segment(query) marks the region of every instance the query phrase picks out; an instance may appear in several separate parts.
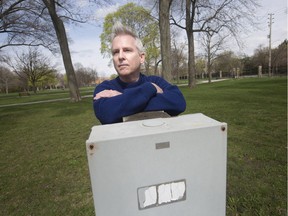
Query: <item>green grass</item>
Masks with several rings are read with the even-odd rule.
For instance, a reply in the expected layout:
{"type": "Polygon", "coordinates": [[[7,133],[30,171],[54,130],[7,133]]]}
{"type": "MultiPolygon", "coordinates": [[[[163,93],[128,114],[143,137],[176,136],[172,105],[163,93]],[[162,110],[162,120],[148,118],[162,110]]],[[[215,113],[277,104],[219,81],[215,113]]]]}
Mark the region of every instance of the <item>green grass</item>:
{"type": "MultiPolygon", "coordinates": [[[[0,108],[0,174],[0,215],[46,215],[94,215],[94,209],[85,146],[85,142],[89,135],[92,126],[99,123],[94,116],[90,97],[85,99],[78,103],[71,103],[67,101],[62,101],[30,105],[0,108]]],[[[184,114],[200,112],[214,119],[228,123],[227,206],[227,215],[255,216],[286,215],[287,203],[287,78],[258,79],[250,78],[238,80],[230,80],[209,84],[202,84],[191,90],[186,87],[180,87],[187,101],[187,108],[184,114]]],[[[21,100],[25,102],[31,100],[51,98],[53,94],[36,94],[21,100]]],[[[0,96],[0,104],[11,103],[12,100],[18,100],[18,95],[0,96]]],[[[55,97],[59,96],[58,92],[55,97]]]]}

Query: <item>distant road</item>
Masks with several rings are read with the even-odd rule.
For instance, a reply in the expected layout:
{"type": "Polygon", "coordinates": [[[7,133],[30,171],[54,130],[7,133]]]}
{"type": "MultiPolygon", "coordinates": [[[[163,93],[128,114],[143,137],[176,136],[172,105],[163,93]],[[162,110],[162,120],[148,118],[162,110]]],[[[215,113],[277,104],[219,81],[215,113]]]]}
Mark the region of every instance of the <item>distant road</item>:
{"type": "MultiPolygon", "coordinates": [[[[224,81],[228,79],[218,79],[216,80],[211,80],[211,82],[215,82],[224,81]]],[[[207,83],[210,81],[206,80],[204,81],[202,81],[197,84],[200,84],[207,83]]]]}

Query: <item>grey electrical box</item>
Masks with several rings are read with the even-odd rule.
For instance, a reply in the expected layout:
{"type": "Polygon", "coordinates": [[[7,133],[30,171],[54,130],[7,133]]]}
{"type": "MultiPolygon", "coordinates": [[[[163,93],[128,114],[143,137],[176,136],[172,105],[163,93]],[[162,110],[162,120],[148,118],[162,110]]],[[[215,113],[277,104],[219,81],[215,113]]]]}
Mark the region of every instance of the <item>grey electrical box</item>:
{"type": "Polygon", "coordinates": [[[176,117],[152,119],[105,125],[94,126],[86,143],[88,161],[96,216],[200,216],[225,216],[226,204],[226,172],[227,150],[227,124],[212,119],[202,114],[190,114],[176,117]]]}

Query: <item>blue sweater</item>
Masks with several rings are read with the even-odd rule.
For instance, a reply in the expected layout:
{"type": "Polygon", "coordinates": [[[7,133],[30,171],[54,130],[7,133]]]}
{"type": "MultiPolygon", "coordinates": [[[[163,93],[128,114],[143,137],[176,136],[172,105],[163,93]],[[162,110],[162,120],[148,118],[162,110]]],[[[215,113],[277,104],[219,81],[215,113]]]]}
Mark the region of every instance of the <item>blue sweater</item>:
{"type": "Polygon", "coordinates": [[[162,110],[168,113],[170,116],[175,116],[186,110],[186,102],[181,92],[177,86],[172,85],[160,77],[154,76],[146,76],[141,73],[138,81],[134,83],[125,83],[121,81],[119,77],[116,78],[110,81],[104,81],[95,88],[94,93],[94,97],[98,93],[104,90],[117,90],[123,94],[108,98],[101,98],[93,101],[94,112],[96,116],[102,124],[108,124],[122,122],[122,117],[131,115],[142,112],[153,111],[158,111],[162,110]],[[152,82],[157,85],[163,90],[162,94],[158,93],[152,82]]]}

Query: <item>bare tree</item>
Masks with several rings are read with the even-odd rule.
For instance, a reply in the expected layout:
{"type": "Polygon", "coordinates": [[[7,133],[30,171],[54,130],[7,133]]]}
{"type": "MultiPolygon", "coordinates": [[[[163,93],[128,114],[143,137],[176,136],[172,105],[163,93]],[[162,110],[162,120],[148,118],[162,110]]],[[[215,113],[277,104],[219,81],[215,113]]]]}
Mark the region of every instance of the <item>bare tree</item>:
{"type": "Polygon", "coordinates": [[[195,63],[196,69],[196,76],[201,79],[203,79],[204,78],[206,73],[207,73],[207,64],[204,58],[203,58],[199,56],[197,56],[196,59],[195,63]]]}
{"type": "Polygon", "coordinates": [[[187,61],[186,52],[185,47],[186,49],[187,44],[184,43],[178,44],[175,37],[174,39],[172,36],[171,58],[172,72],[173,80],[177,80],[177,83],[179,83],[180,76],[185,77],[187,72],[186,65],[187,67],[187,61]]]}
{"type": "Polygon", "coordinates": [[[65,75],[60,73],[57,73],[56,76],[56,78],[58,82],[56,85],[56,89],[57,88],[65,89],[66,88],[66,84],[65,75]]]}
{"type": "Polygon", "coordinates": [[[208,79],[209,83],[211,83],[212,77],[212,68],[214,61],[216,58],[219,51],[223,50],[224,47],[223,47],[225,40],[229,35],[228,34],[224,35],[223,36],[220,32],[221,28],[221,25],[218,30],[217,28],[217,31],[213,30],[214,31],[209,31],[209,26],[207,31],[201,34],[201,42],[204,47],[206,59],[207,59],[206,67],[208,75],[208,79]]]}
{"type": "Polygon", "coordinates": [[[57,10],[57,6],[62,8],[62,5],[58,2],[54,0],[43,0],[43,2],[47,8],[53,24],[56,34],[60,48],[65,69],[66,72],[69,89],[70,97],[72,101],[76,102],[81,100],[80,92],[78,86],[76,77],[73,66],[69,48],[68,41],[64,24],[60,16],[58,15],[57,10]]]}
{"type": "Polygon", "coordinates": [[[240,72],[241,66],[241,62],[239,57],[235,55],[232,51],[225,51],[217,55],[217,57],[215,60],[214,66],[215,70],[220,71],[227,77],[237,77],[237,73],[240,72]]]}
{"type": "Polygon", "coordinates": [[[13,68],[13,72],[14,72],[18,75],[21,80],[25,80],[29,81],[32,86],[34,93],[36,93],[37,89],[37,83],[42,77],[46,76],[55,72],[55,70],[49,66],[50,64],[46,56],[45,56],[36,49],[29,48],[29,49],[28,53],[24,52],[20,54],[16,54],[16,58],[15,61],[9,61],[8,63],[11,68],[13,68]]]}
{"type": "Polygon", "coordinates": [[[6,43],[3,43],[0,47],[25,45],[30,46],[37,46],[41,45],[53,51],[58,41],[61,51],[64,65],[68,79],[68,83],[69,87],[71,100],[76,101],[81,100],[79,89],[77,85],[76,77],[74,71],[69,49],[68,42],[64,25],[62,20],[75,20],[80,17],[73,12],[71,7],[63,2],[55,0],[45,0],[41,1],[25,0],[8,0],[4,1],[1,1],[1,20],[0,33],[7,33],[7,38],[6,43]],[[62,10],[63,12],[61,17],[57,14],[62,10]],[[55,29],[54,33],[51,29],[55,29]],[[55,31],[57,36],[55,37],[55,31]]]}
{"type": "Polygon", "coordinates": [[[288,61],[287,54],[288,56],[287,49],[287,39],[286,39],[276,48],[272,50],[272,74],[283,73],[284,75],[285,71],[287,75],[287,59],[288,61]]]}
{"type": "Polygon", "coordinates": [[[15,80],[15,77],[11,71],[6,67],[0,66],[0,91],[4,86],[5,92],[7,95],[9,92],[9,87],[13,80],[15,80]]]}
{"type": "Polygon", "coordinates": [[[172,23],[180,28],[185,30],[188,40],[188,63],[189,87],[192,88],[196,85],[195,74],[196,76],[195,61],[195,57],[194,34],[198,32],[217,32],[217,28],[220,26],[228,31],[236,38],[238,38],[238,30],[244,28],[249,24],[253,24],[254,10],[258,5],[256,0],[240,0],[236,1],[232,0],[206,0],[202,1],[198,0],[185,0],[185,4],[183,3],[177,3],[176,7],[182,7],[182,13],[172,14],[172,23]],[[186,16],[182,16],[183,13],[186,16]],[[212,28],[215,27],[216,29],[212,28]]]}
{"type": "MultiPolygon", "coordinates": [[[[268,61],[269,63],[269,47],[267,47],[262,44],[261,44],[254,50],[254,54],[250,57],[246,57],[244,63],[245,69],[248,70],[248,74],[253,73],[253,74],[257,74],[258,67],[261,66],[262,68],[263,73],[269,74],[268,61]]],[[[287,74],[287,40],[284,40],[283,42],[279,44],[276,48],[272,49],[272,60],[271,64],[272,68],[272,75],[275,74],[287,74]]]]}
{"type": "Polygon", "coordinates": [[[88,86],[94,83],[98,76],[97,71],[94,69],[88,67],[84,67],[82,64],[78,63],[76,64],[75,65],[75,70],[77,78],[77,79],[79,86],[83,87],[84,86],[88,86]]]}
{"type": "Polygon", "coordinates": [[[50,30],[54,28],[51,22],[47,22],[47,13],[45,10],[45,6],[38,1],[28,0],[5,0],[0,2],[0,35],[7,36],[0,45],[0,50],[6,47],[11,46],[42,46],[51,50],[55,51],[57,42],[54,32],[50,30]]]}
{"type": "MultiPolygon", "coordinates": [[[[0,32],[8,35],[6,41],[0,45],[0,49],[9,46],[17,46],[21,45],[34,46],[38,46],[40,45],[50,49],[51,51],[55,51],[56,44],[59,45],[67,77],[70,94],[71,101],[80,101],[81,99],[72,62],[64,23],[75,22],[82,23],[87,21],[86,17],[84,12],[80,10],[79,2],[75,1],[55,0],[41,0],[37,1],[31,0],[6,0],[0,2],[0,32]],[[51,31],[53,29],[56,31],[51,31]]],[[[94,0],[93,3],[100,5],[101,2],[108,2],[108,0],[94,0]]],[[[89,6],[84,9],[89,9],[89,6]]]]}
{"type": "Polygon", "coordinates": [[[263,67],[263,73],[267,72],[268,75],[268,64],[269,58],[268,60],[269,52],[269,48],[263,46],[265,45],[261,44],[254,50],[253,61],[256,67],[260,66],[263,67]]]}

